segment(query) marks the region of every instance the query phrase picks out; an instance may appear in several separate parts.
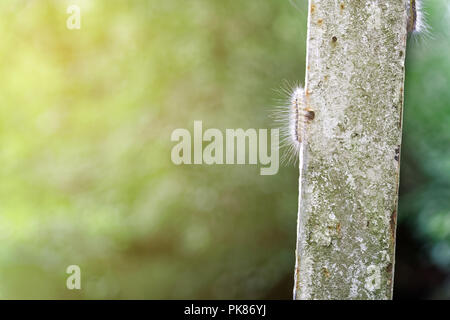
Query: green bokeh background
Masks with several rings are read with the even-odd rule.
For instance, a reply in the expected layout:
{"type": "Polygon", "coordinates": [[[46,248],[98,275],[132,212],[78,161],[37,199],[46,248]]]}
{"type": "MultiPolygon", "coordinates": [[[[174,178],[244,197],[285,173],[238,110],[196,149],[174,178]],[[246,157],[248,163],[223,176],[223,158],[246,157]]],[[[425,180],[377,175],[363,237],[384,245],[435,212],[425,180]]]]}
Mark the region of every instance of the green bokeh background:
{"type": "MultiPolygon", "coordinates": [[[[282,167],[276,176],[260,176],[258,166],[175,166],[170,159],[172,131],[178,127],[193,131],[193,120],[202,120],[204,128],[273,128],[269,115],[279,97],[277,91],[285,81],[293,82],[304,79],[307,1],[253,0],[238,1],[182,0],[115,0],[111,1],[89,0],[17,0],[0,2],[0,298],[81,299],[291,298],[295,249],[298,171],[294,166],[282,167]],[[82,290],[66,289],[66,267],[72,264],[80,265],[82,273],[82,290]],[[66,29],[67,8],[71,3],[81,6],[81,30],[66,29]]],[[[430,37],[412,39],[408,44],[399,220],[398,257],[395,297],[450,298],[450,8],[447,0],[429,0],[426,7],[432,32],[430,37]],[[417,288],[411,277],[423,280],[431,285],[417,288]]]]}

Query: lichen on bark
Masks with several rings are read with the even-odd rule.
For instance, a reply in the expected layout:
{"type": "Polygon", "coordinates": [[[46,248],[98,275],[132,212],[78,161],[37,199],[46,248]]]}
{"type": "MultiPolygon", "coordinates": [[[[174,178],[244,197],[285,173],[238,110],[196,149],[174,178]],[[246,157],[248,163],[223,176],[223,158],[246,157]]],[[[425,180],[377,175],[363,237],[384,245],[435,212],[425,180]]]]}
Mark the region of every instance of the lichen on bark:
{"type": "Polygon", "coordinates": [[[309,4],[306,82],[305,87],[308,107],[315,111],[315,119],[308,125],[305,142],[300,151],[299,203],[294,298],[299,299],[391,299],[393,285],[396,217],[398,191],[403,99],[404,63],[406,44],[406,13],[404,0],[310,0],[309,4]]]}

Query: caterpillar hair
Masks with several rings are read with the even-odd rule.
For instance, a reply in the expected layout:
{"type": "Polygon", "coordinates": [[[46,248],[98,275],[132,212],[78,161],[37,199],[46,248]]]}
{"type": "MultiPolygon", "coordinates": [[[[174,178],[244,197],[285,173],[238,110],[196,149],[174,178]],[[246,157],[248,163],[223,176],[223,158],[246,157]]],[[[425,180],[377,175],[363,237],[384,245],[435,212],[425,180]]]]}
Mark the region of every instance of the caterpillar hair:
{"type": "Polygon", "coordinates": [[[408,33],[412,35],[423,34],[429,34],[429,28],[425,21],[425,17],[423,9],[423,0],[407,0],[407,29],[408,33]]]}
{"type": "Polygon", "coordinates": [[[301,144],[306,141],[306,126],[314,119],[315,115],[314,111],[307,107],[305,93],[303,86],[298,85],[297,86],[283,91],[288,92],[289,96],[288,101],[276,109],[274,118],[281,126],[281,144],[284,150],[282,157],[282,162],[287,164],[297,162],[298,154],[301,144]]]}

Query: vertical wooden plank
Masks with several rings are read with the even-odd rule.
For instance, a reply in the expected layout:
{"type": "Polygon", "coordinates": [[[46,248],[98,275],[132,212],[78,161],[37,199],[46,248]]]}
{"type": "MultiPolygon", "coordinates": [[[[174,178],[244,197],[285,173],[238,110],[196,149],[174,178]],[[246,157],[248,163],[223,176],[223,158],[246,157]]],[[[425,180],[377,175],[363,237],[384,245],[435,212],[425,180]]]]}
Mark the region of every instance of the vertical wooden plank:
{"type": "Polygon", "coordinates": [[[315,119],[307,126],[306,140],[300,152],[299,204],[294,299],[392,299],[396,219],[399,177],[404,78],[404,67],[407,33],[407,16],[404,0],[309,0],[309,6],[306,81],[305,85],[307,104],[315,113],[315,119]]]}

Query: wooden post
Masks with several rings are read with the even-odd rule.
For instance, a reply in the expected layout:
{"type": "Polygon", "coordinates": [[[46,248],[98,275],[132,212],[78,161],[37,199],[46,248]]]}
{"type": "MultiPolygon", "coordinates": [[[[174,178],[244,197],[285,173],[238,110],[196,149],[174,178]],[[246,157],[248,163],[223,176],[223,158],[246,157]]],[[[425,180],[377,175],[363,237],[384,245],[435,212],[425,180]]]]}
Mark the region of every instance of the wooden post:
{"type": "Polygon", "coordinates": [[[395,241],[400,158],[404,78],[404,64],[407,34],[407,17],[404,0],[309,0],[307,51],[307,68],[305,85],[307,106],[315,111],[315,119],[307,126],[306,140],[300,152],[299,207],[294,295],[294,299],[392,299],[395,241]]]}

